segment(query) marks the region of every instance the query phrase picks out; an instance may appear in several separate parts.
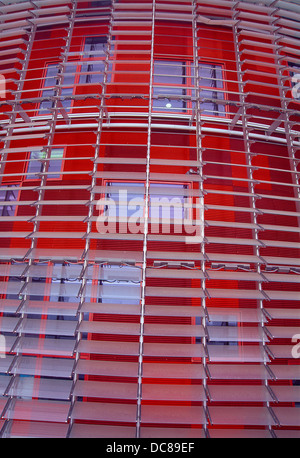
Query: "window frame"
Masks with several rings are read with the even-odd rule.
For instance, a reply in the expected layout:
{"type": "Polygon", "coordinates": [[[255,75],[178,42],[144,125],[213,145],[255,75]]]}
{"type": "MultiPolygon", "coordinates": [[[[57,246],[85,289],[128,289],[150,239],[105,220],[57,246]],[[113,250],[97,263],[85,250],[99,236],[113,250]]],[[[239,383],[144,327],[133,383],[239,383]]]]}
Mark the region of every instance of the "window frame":
{"type": "MultiPolygon", "coordinates": [[[[0,187],[0,191],[2,191],[2,187],[14,187],[18,186],[17,195],[16,199],[13,201],[11,202],[18,202],[20,201],[20,197],[21,189],[20,183],[13,183],[15,184],[9,183],[11,184],[2,184],[0,187]]],[[[15,207],[13,215],[7,215],[3,214],[7,206],[4,206],[0,205],[0,218],[3,217],[15,217],[17,214],[18,208],[17,210],[18,204],[14,205],[11,206],[14,207],[15,207]],[[2,211],[1,209],[2,206],[2,211]]],[[[5,191],[5,199],[2,201],[9,201],[7,200],[6,199],[7,193],[11,192],[13,192],[8,189],[5,191]]]]}
{"type": "MultiPolygon", "coordinates": [[[[185,100],[185,96],[192,96],[192,86],[191,82],[192,76],[190,71],[191,69],[190,65],[184,60],[176,60],[154,59],[154,69],[156,62],[165,62],[166,67],[172,67],[174,62],[182,63],[182,69],[184,69],[182,76],[174,75],[173,78],[178,78],[178,82],[181,77],[186,83],[164,83],[155,83],[155,76],[161,77],[163,75],[155,75],[155,69],[153,76],[153,96],[154,94],[154,88],[158,87],[182,88],[182,92],[183,98],[182,100],[179,99],[183,106],[184,111],[177,110],[176,108],[172,109],[173,106],[165,108],[170,108],[170,112],[179,113],[183,113],[188,114],[191,107],[187,106],[192,102],[186,98],[185,100]]],[[[152,104],[152,111],[158,111],[164,113],[168,113],[168,110],[161,110],[163,109],[158,107],[154,110],[154,106],[152,104]]],[[[173,99],[163,98],[158,98],[156,101],[163,100],[171,101],[173,99]]],[[[167,76],[164,77],[167,78],[167,76]]]]}
{"type": "MultiPolygon", "coordinates": [[[[180,185],[184,189],[189,190],[194,188],[192,182],[171,182],[173,183],[163,181],[151,180],[149,184],[162,185],[168,185],[173,186],[180,185]]],[[[107,186],[109,189],[109,184],[114,184],[121,183],[125,185],[133,183],[144,185],[144,181],[134,180],[126,180],[110,179],[112,180],[104,179],[103,182],[103,186],[107,186]]],[[[183,216],[184,219],[188,218],[193,219],[192,214],[193,216],[193,208],[189,208],[184,211],[188,212],[188,216],[184,215],[183,216]]],[[[100,216],[104,214],[106,205],[97,206],[97,211],[100,216]]],[[[104,200],[108,198],[108,192],[101,192],[99,200],[104,200]]],[[[176,216],[170,219],[169,225],[170,227],[175,226],[174,220],[176,220],[176,216]]],[[[152,223],[155,228],[156,225],[167,224],[161,222],[157,223],[155,222],[151,223],[151,215],[150,218],[150,228],[152,223]]],[[[187,196],[189,205],[193,202],[193,196],[187,196]]],[[[142,218],[146,216],[145,215],[144,208],[142,218]]],[[[153,216],[154,220],[158,216],[153,216]]],[[[168,195],[163,196],[168,198],[168,195]]],[[[153,232],[154,235],[157,232],[153,232]]],[[[119,216],[117,214],[117,219],[119,216]]],[[[151,204],[150,207],[151,210],[151,204]]],[[[151,231],[148,232],[151,233],[151,231]]]]}
{"type": "MultiPolygon", "coordinates": [[[[47,72],[50,67],[51,66],[56,67],[54,66],[58,66],[59,62],[57,61],[48,61],[45,65],[43,72],[42,79],[41,77],[42,85],[39,91],[39,97],[43,97],[43,92],[49,90],[55,90],[55,85],[51,86],[44,86],[45,82],[47,78],[47,72]]],[[[38,116],[48,116],[52,114],[51,110],[46,110],[42,109],[43,111],[41,112],[41,106],[43,102],[41,100],[38,104],[35,115],[38,116]]],[[[67,89],[70,87],[72,88],[72,92],[71,96],[75,95],[76,89],[76,82],[77,64],[76,67],[76,71],[74,77],[74,81],[73,85],[68,86],[61,88],[63,89],[67,89]]],[[[70,107],[63,107],[66,111],[67,113],[71,112],[72,109],[74,104],[74,100],[70,98],[70,107]]],[[[56,78],[56,83],[54,84],[57,84],[58,80],[57,76],[56,78]]],[[[53,102],[52,101],[51,108],[53,108],[53,102]]],[[[58,68],[57,71],[56,75],[58,75],[58,68]]],[[[72,63],[72,61],[69,62],[72,63]]]]}
{"type": "MultiPolygon", "coordinates": [[[[100,35],[88,35],[84,37],[83,37],[80,50],[80,62],[78,62],[77,67],[75,80],[75,84],[76,86],[81,85],[88,84],[95,85],[100,83],[96,82],[89,82],[80,83],[80,80],[81,76],[85,76],[85,80],[86,79],[90,76],[88,74],[84,75],[81,74],[82,68],[84,64],[84,63],[93,62],[98,62],[100,61],[105,62],[105,55],[103,58],[99,58],[99,56],[95,55],[95,57],[84,57],[85,50],[84,52],[84,50],[87,39],[94,38],[102,38],[106,39],[106,40],[102,42],[107,45],[107,35],[102,34],[100,35]]],[[[111,82],[112,73],[111,76],[108,72],[108,76],[110,77],[110,81],[108,82],[111,82]]],[[[103,78],[104,76],[104,71],[103,73],[103,78]]]]}
{"type": "MultiPolygon", "coordinates": [[[[47,176],[47,181],[50,180],[62,180],[62,173],[64,169],[65,158],[66,152],[66,147],[54,147],[51,149],[51,153],[49,163],[49,168],[52,160],[53,161],[57,160],[61,161],[61,164],[60,171],[56,174],[60,176],[54,177],[50,176],[52,175],[47,176]],[[61,159],[51,159],[51,155],[54,150],[62,150],[62,155],[61,159]]],[[[27,161],[25,174],[24,179],[24,181],[28,182],[29,181],[34,181],[39,180],[38,176],[34,177],[28,177],[30,162],[30,157],[32,153],[33,152],[29,152],[27,156],[27,161]]],[[[40,161],[41,167],[42,169],[42,161],[40,161]]],[[[40,173],[42,172],[38,172],[36,173],[40,173]]],[[[37,163],[39,160],[38,158],[37,163]]]]}
{"type": "MultiPolygon", "coordinates": [[[[91,38],[103,37],[106,41],[102,42],[107,44],[107,36],[106,34],[101,34],[97,35],[87,35],[82,37],[82,41],[80,46],[80,50],[77,58],[73,57],[69,60],[68,59],[68,64],[72,65],[73,64],[75,68],[74,81],[73,83],[61,89],[67,89],[72,88],[72,94],[68,94],[69,97],[76,95],[76,92],[79,85],[90,84],[98,84],[97,82],[93,83],[80,83],[81,74],[81,70],[84,63],[96,61],[105,61],[105,56],[101,59],[97,56],[93,58],[83,56],[86,39],[91,38]]],[[[39,90],[39,97],[43,97],[43,92],[51,89],[54,93],[55,88],[55,84],[57,84],[59,78],[55,77],[55,83],[53,86],[44,86],[47,78],[47,73],[50,66],[54,67],[58,67],[59,63],[57,60],[46,61],[41,79],[41,86],[39,90]]],[[[50,109],[41,112],[41,107],[42,101],[40,101],[36,109],[35,114],[37,116],[47,116],[51,115],[50,109]]],[[[67,113],[71,113],[75,105],[75,100],[70,98],[70,107],[63,107],[67,113]]],[[[113,71],[108,75],[110,78],[109,82],[111,82],[113,71]]],[[[59,68],[57,68],[56,76],[58,75],[59,68]]],[[[53,105],[52,101],[51,108],[53,105]]],[[[89,75],[84,75],[87,77],[89,75]]]]}
{"type": "MultiPolygon", "coordinates": [[[[195,75],[193,75],[193,60],[159,59],[154,59],[154,62],[165,62],[167,67],[168,62],[182,62],[182,66],[185,70],[185,74],[181,77],[185,79],[185,84],[168,83],[164,84],[155,82],[155,76],[161,76],[159,75],[153,75],[153,96],[155,87],[182,87],[186,92],[183,96],[189,96],[185,101],[183,97],[182,103],[187,107],[183,107],[184,111],[177,110],[170,107],[170,111],[160,108],[155,109],[152,106],[152,111],[155,113],[189,115],[193,114],[195,102],[192,99],[192,95],[197,89],[196,85],[192,84],[195,79],[195,75]]],[[[222,75],[222,88],[213,87],[215,88],[199,85],[199,90],[209,90],[212,92],[221,92],[223,95],[223,100],[227,100],[225,84],[225,64],[202,60],[198,62],[198,69],[201,65],[217,66],[222,75]]],[[[224,111],[217,114],[213,113],[204,113],[204,116],[207,116],[217,118],[228,118],[227,107],[228,106],[224,105],[224,111]]],[[[161,100],[173,100],[167,98],[161,98],[161,100]]]]}

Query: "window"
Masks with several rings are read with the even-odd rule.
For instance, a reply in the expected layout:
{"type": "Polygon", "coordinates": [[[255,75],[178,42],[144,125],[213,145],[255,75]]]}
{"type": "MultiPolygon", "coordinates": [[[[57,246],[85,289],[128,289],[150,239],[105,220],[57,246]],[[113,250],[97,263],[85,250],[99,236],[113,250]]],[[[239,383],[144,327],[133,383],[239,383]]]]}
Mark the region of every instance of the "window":
{"type": "Polygon", "coordinates": [[[185,111],[187,107],[187,99],[188,93],[187,89],[188,85],[187,73],[188,69],[183,61],[154,61],[154,77],[153,81],[154,85],[153,93],[154,97],[153,104],[153,109],[167,109],[167,111],[185,111]],[[166,97],[161,99],[162,95],[166,97]]]}
{"type": "MultiPolygon", "coordinates": [[[[182,195],[176,197],[172,195],[172,190],[177,189],[185,189],[187,185],[179,184],[155,183],[150,183],[150,217],[157,218],[162,218],[170,216],[171,219],[180,218],[184,217],[185,212],[184,205],[186,198],[182,195]],[[165,188],[170,188],[170,194],[164,192],[165,188]],[[172,206],[172,202],[174,203],[181,204],[181,206],[172,206]],[[152,194],[153,189],[156,189],[156,192],[152,194]],[[163,205],[169,203],[171,206],[163,205]]],[[[140,217],[143,216],[143,206],[138,204],[144,200],[144,194],[140,193],[138,188],[142,187],[143,183],[117,182],[112,183],[107,183],[107,185],[111,187],[111,191],[108,192],[106,196],[111,199],[116,203],[115,209],[110,207],[108,209],[108,215],[119,216],[125,216],[129,217],[133,214],[140,217]],[[136,188],[138,192],[134,191],[130,192],[127,188],[136,188]],[[123,185],[125,189],[121,189],[123,185]],[[124,198],[126,199],[124,203],[124,198]]]]}
{"type": "MultiPolygon", "coordinates": [[[[215,325],[217,330],[220,327],[232,327],[237,328],[238,324],[238,322],[232,321],[208,321],[207,323],[208,329],[209,341],[208,345],[215,345],[236,346],[239,344],[238,340],[226,340],[222,341],[217,337],[216,339],[216,334],[218,334],[218,332],[211,335],[210,334],[210,329],[214,330],[215,325]]],[[[200,320],[196,317],[196,323],[198,319],[198,324],[200,324],[200,320]]]]}
{"type": "Polygon", "coordinates": [[[110,6],[112,2],[110,1],[112,0],[103,0],[101,1],[92,1],[91,3],[91,7],[105,7],[110,6]]]}
{"type": "MultiPolygon", "coordinates": [[[[33,179],[37,178],[34,175],[42,172],[43,162],[46,157],[46,152],[42,151],[35,152],[30,152],[30,159],[27,170],[27,174],[26,179],[33,179]]],[[[60,174],[62,166],[63,152],[64,152],[63,148],[55,148],[51,150],[51,154],[49,162],[48,175],[49,178],[60,178],[60,174]]]]}
{"type": "MultiPolygon", "coordinates": [[[[68,62],[62,75],[57,64],[55,63],[48,64],[45,71],[44,84],[40,96],[46,99],[41,101],[39,108],[39,115],[49,114],[54,106],[54,98],[56,95],[56,88],[60,85],[61,89],[60,96],[60,100],[64,109],[69,112],[73,104],[71,96],[75,94],[77,84],[93,84],[102,83],[104,78],[106,51],[107,53],[107,37],[102,35],[100,36],[90,36],[85,38],[84,44],[79,62],[68,62]]],[[[111,73],[108,73],[107,80],[109,82],[111,78],[111,73]]],[[[108,70],[111,72],[111,65],[108,70]]]]}
{"type": "Polygon", "coordinates": [[[200,93],[200,97],[214,100],[201,102],[201,109],[203,110],[203,114],[218,116],[224,116],[225,112],[225,105],[218,103],[218,100],[224,100],[224,93],[223,91],[224,87],[222,71],[222,66],[213,64],[200,63],[199,68],[199,84],[201,89],[200,93]]]}
{"type": "Polygon", "coordinates": [[[11,190],[7,189],[3,190],[0,187],[0,216],[14,216],[16,207],[15,205],[11,204],[11,202],[16,202],[18,199],[18,192],[15,188],[11,190]],[[4,202],[8,202],[5,205],[4,202]]]}
{"type": "Polygon", "coordinates": [[[141,280],[141,271],[138,267],[128,266],[104,265],[101,267],[102,271],[102,279],[100,282],[101,286],[101,298],[98,299],[98,302],[109,303],[115,303],[116,301],[121,304],[139,304],[140,300],[141,288],[140,284],[141,280]]]}
{"type": "MultiPolygon", "coordinates": [[[[121,223],[118,230],[122,233],[141,233],[143,229],[142,225],[144,214],[144,183],[122,182],[107,182],[107,192],[104,200],[100,199],[96,208],[101,211],[97,221],[97,230],[100,232],[118,232],[117,227],[117,223],[121,223]],[[108,226],[105,226],[105,221],[109,221],[108,226]]],[[[162,232],[169,233],[173,228],[176,232],[181,233],[184,225],[188,223],[190,215],[190,198],[184,195],[184,191],[188,186],[183,184],[150,183],[149,211],[150,223],[149,230],[154,234],[162,232]]]]}
{"type": "MultiPolygon", "coordinates": [[[[156,60],[154,63],[154,75],[153,82],[154,86],[153,93],[154,98],[153,103],[153,108],[155,111],[178,112],[191,112],[195,107],[195,75],[193,62],[156,60]]],[[[224,85],[221,65],[200,62],[199,67],[199,75],[200,97],[207,100],[201,102],[202,115],[225,116],[225,106],[217,101],[224,100],[224,85]]]]}
{"type": "MultiPolygon", "coordinates": [[[[46,98],[54,97],[56,94],[56,86],[60,84],[60,80],[58,76],[60,72],[56,64],[48,64],[44,81],[44,86],[41,93],[41,97],[46,98]]],[[[61,93],[61,102],[65,110],[69,110],[72,103],[72,99],[63,100],[63,98],[69,96],[73,95],[74,88],[76,67],[75,65],[71,65],[66,67],[66,71],[63,79],[61,93]]],[[[51,109],[54,105],[54,100],[45,100],[40,103],[39,114],[47,114],[51,113],[51,109]]]]}
{"type": "MultiPolygon", "coordinates": [[[[106,36],[98,36],[94,37],[86,37],[85,40],[82,60],[84,61],[81,65],[79,83],[82,84],[88,84],[86,83],[94,84],[103,82],[104,77],[105,65],[105,61],[107,45],[107,40],[106,36]]],[[[110,81],[110,75],[109,73],[107,81],[110,81]]]]}

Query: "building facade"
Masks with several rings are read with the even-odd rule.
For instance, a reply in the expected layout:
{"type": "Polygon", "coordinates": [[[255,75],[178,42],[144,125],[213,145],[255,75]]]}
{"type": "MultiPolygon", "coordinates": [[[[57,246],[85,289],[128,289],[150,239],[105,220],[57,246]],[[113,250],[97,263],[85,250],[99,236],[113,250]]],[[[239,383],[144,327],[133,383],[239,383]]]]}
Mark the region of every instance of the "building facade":
{"type": "Polygon", "coordinates": [[[299,112],[300,90],[299,29],[300,7],[297,1],[265,0],[160,0],[126,1],[46,0],[0,2],[0,123],[0,313],[0,437],[102,437],[109,438],[299,437],[300,433],[300,325],[299,302],[300,259],[299,112]]]}

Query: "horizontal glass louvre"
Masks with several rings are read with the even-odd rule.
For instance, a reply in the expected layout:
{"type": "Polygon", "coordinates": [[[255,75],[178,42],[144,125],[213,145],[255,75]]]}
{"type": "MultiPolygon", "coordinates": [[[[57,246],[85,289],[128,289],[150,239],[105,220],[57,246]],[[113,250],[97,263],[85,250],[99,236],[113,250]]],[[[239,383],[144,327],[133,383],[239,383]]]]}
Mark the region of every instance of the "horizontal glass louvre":
{"type": "Polygon", "coordinates": [[[71,378],[74,365],[74,361],[72,359],[62,358],[44,358],[28,356],[20,356],[15,360],[10,372],[15,374],[30,375],[52,377],[71,378]]]}
{"type": "Polygon", "coordinates": [[[134,423],[136,418],[136,406],[133,404],[130,405],[128,404],[102,403],[98,402],[84,402],[76,401],[71,415],[74,420],[106,421],[119,422],[123,423],[126,422],[134,423]]]}
{"type": "Polygon", "coordinates": [[[150,405],[143,405],[142,408],[142,421],[145,423],[174,424],[203,424],[205,421],[205,415],[203,407],[193,406],[160,406],[156,408],[150,405]]]}
{"type": "Polygon", "coordinates": [[[276,425],[276,423],[267,407],[233,407],[231,406],[224,408],[224,406],[221,407],[213,406],[209,408],[210,416],[212,420],[212,424],[217,425],[236,425],[240,424],[249,425],[258,425],[262,426],[267,425],[276,425]]]}
{"type": "Polygon", "coordinates": [[[124,399],[137,399],[137,384],[133,383],[117,383],[105,382],[95,381],[97,382],[89,381],[82,381],[80,380],[76,382],[73,392],[75,396],[83,396],[97,398],[124,399]]]}
{"type": "Polygon", "coordinates": [[[58,423],[54,423],[38,421],[30,421],[10,420],[4,433],[3,437],[16,438],[21,438],[19,437],[28,438],[66,438],[68,431],[68,424],[58,423]]]}
{"type": "Polygon", "coordinates": [[[53,356],[54,355],[59,357],[62,356],[69,357],[73,356],[73,354],[76,342],[75,339],[67,339],[59,340],[55,338],[51,337],[52,338],[26,337],[23,336],[15,342],[14,350],[22,354],[53,356]]]}
{"type": "Polygon", "coordinates": [[[67,421],[68,414],[70,406],[69,402],[61,401],[43,401],[32,399],[15,399],[13,403],[11,403],[4,416],[5,419],[21,420],[42,421],[46,421],[62,423],[67,421]]]}
{"type": "Polygon", "coordinates": [[[19,397],[24,398],[33,397],[41,399],[57,399],[66,400],[70,398],[70,393],[72,385],[72,381],[60,380],[36,379],[25,377],[19,377],[14,379],[13,383],[8,390],[8,394],[15,397],[19,397]]]}

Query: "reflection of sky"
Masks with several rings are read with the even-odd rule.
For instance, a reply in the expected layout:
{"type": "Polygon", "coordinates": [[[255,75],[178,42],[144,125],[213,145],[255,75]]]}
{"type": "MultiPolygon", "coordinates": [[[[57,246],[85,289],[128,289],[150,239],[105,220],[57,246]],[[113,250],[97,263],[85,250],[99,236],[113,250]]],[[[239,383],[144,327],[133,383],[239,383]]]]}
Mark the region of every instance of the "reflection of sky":
{"type": "MultiPolygon", "coordinates": [[[[183,205],[187,200],[182,196],[172,196],[172,189],[175,188],[184,189],[184,185],[153,183],[150,186],[150,190],[154,188],[170,188],[170,195],[164,194],[160,194],[150,195],[150,210],[149,215],[153,218],[161,218],[180,219],[184,217],[184,210],[183,205]]],[[[126,217],[133,217],[142,218],[144,213],[144,207],[142,203],[144,200],[144,195],[142,194],[131,193],[126,190],[109,193],[106,195],[115,202],[117,206],[109,206],[107,216],[126,217]],[[122,205],[118,203],[122,201],[122,205]]],[[[126,183],[126,187],[132,187],[141,186],[140,183],[126,183]]],[[[114,183],[115,186],[121,187],[123,183],[114,183]]]]}

